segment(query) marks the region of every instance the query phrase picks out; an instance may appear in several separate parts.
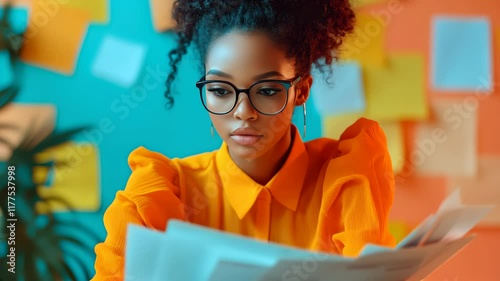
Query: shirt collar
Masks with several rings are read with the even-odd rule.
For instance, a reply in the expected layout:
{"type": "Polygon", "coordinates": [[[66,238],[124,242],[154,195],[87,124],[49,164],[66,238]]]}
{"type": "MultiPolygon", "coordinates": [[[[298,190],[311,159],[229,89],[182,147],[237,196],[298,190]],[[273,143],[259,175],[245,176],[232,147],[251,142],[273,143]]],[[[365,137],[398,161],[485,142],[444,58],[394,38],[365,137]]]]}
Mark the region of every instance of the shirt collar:
{"type": "Polygon", "coordinates": [[[244,217],[254,204],[262,188],[268,188],[273,198],[289,209],[295,211],[297,207],[308,166],[308,155],[299,133],[295,126],[292,125],[292,147],[284,164],[275,176],[264,186],[257,183],[241,170],[234,162],[231,158],[228,151],[227,145],[224,141],[221,146],[216,155],[216,164],[223,188],[228,200],[240,219],[244,217]]]}

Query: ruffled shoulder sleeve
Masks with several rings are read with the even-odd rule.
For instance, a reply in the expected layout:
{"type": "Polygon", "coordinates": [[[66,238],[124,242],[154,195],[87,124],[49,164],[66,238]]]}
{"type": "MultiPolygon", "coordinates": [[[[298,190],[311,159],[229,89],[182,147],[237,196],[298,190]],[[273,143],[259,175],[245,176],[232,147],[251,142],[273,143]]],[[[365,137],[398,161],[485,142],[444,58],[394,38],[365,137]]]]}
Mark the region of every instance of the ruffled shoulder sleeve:
{"type": "Polygon", "coordinates": [[[130,154],[128,161],[132,173],[123,192],[117,192],[133,201],[137,205],[137,210],[142,216],[145,226],[161,230],[165,229],[166,223],[166,219],[174,217],[179,218],[183,215],[179,200],[180,190],[178,176],[178,166],[174,165],[174,161],[159,153],[150,151],[143,147],[139,147],[130,154]]]}
{"type": "Polygon", "coordinates": [[[387,141],[383,131],[377,122],[363,118],[361,118],[345,130],[338,142],[338,147],[328,164],[323,189],[323,197],[321,209],[320,227],[324,231],[325,237],[332,246],[334,251],[347,256],[356,256],[366,243],[370,243],[389,246],[394,246],[394,240],[388,229],[388,219],[394,196],[394,179],[391,161],[387,148],[387,141]]]}
{"type": "Polygon", "coordinates": [[[118,191],[114,200],[104,214],[104,224],[107,232],[107,236],[104,242],[97,245],[95,249],[97,255],[95,263],[96,276],[91,280],[124,280],[124,255],[127,225],[131,223],[140,225],[159,230],[164,230],[168,219],[172,218],[179,219],[184,219],[184,207],[179,197],[180,193],[178,182],[178,170],[172,160],[159,153],[150,151],[143,147],[139,147],[129,155],[128,163],[132,171],[131,175],[124,190],[118,191]]]}

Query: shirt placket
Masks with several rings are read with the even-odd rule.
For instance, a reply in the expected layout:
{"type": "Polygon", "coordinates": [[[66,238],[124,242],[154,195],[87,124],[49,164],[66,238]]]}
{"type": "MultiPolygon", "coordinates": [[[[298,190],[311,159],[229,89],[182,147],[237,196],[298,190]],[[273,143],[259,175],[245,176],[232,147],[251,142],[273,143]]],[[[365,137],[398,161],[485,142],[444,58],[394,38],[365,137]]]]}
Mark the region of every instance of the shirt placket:
{"type": "Polygon", "coordinates": [[[260,192],[256,202],[258,206],[257,205],[256,224],[256,238],[261,240],[268,241],[269,239],[270,222],[271,208],[271,194],[267,188],[262,188],[261,192],[260,192]]]}

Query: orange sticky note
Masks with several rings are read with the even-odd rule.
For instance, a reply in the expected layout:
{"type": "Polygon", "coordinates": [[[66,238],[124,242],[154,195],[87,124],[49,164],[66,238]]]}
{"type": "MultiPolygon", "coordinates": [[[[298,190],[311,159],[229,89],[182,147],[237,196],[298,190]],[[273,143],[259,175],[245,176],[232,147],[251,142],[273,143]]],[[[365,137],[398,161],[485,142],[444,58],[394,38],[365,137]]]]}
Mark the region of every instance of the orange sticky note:
{"type": "Polygon", "coordinates": [[[0,6],[4,6],[9,2],[14,6],[19,6],[30,7],[32,5],[32,1],[34,0],[0,0],[0,6]]]}
{"type": "Polygon", "coordinates": [[[385,24],[369,14],[361,13],[356,16],[356,25],[353,33],[346,37],[345,41],[341,47],[341,59],[346,60],[354,60],[363,66],[375,66],[382,67],[386,64],[385,43],[385,24]]]}
{"type": "Polygon", "coordinates": [[[37,145],[51,133],[55,126],[55,121],[56,109],[51,105],[32,105],[12,103],[7,105],[0,110],[0,125],[5,126],[0,132],[0,138],[6,141],[9,145],[5,143],[0,143],[0,161],[7,161],[11,156],[13,151],[10,146],[15,147],[24,146],[27,148],[31,148],[37,145]]]}
{"type": "Polygon", "coordinates": [[[21,53],[21,59],[25,62],[65,74],[72,75],[75,69],[81,47],[88,28],[89,20],[89,13],[83,10],[67,7],[63,5],[54,6],[51,10],[44,9],[46,1],[36,0],[33,6],[33,15],[30,20],[27,33],[25,35],[25,41],[21,53]]]}
{"type": "Polygon", "coordinates": [[[165,31],[171,29],[176,25],[172,17],[173,0],[150,0],[150,7],[152,15],[153,25],[156,31],[160,32],[165,31]]]}
{"type": "Polygon", "coordinates": [[[480,156],[478,160],[478,173],[476,178],[456,177],[450,179],[448,186],[448,192],[451,192],[457,188],[461,189],[462,202],[465,204],[480,205],[496,205],[492,212],[489,213],[486,218],[481,221],[481,225],[486,226],[500,226],[500,156],[480,156]]]}
{"type": "Polygon", "coordinates": [[[66,6],[82,9],[87,11],[90,13],[91,21],[99,23],[109,23],[109,0],[69,0],[66,6]]]}

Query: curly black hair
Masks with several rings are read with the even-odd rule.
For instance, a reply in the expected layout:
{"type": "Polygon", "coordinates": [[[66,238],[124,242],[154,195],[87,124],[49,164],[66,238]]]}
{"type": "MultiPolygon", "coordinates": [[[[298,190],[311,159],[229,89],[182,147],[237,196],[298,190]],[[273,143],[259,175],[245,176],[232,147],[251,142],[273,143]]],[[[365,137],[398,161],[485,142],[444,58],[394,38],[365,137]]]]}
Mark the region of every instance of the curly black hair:
{"type": "Polygon", "coordinates": [[[175,0],[172,15],[176,23],[175,31],[178,36],[178,46],[169,52],[171,70],[167,78],[165,95],[169,107],[173,106],[174,101],[172,94],[171,87],[177,73],[177,65],[186,53],[189,46],[193,42],[199,54],[200,62],[204,63],[208,49],[213,41],[222,35],[232,30],[253,31],[263,31],[270,35],[279,45],[283,47],[287,58],[291,58],[295,63],[297,75],[309,74],[314,63],[320,68],[325,65],[329,65],[338,58],[338,51],[344,37],[354,29],[355,14],[348,0],[188,0],[175,0]]]}

